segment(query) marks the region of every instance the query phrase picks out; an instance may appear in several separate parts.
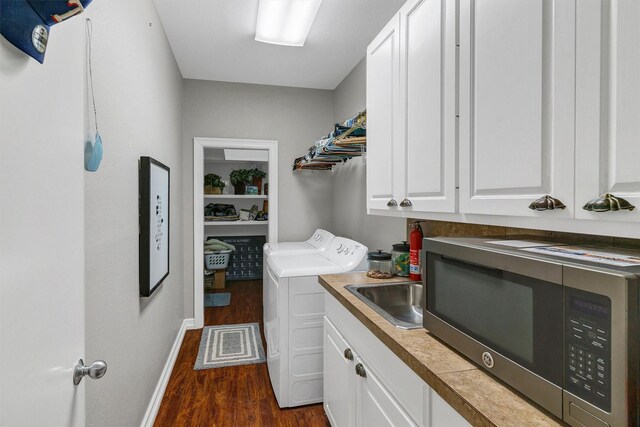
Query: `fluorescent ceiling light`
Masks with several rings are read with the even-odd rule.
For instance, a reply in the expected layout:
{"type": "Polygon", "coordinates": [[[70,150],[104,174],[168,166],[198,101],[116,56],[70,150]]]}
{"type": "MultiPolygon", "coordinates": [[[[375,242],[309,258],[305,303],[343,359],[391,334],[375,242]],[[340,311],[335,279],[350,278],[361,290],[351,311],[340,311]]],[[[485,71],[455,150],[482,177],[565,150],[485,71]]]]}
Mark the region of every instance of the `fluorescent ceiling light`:
{"type": "Polygon", "coordinates": [[[255,40],[261,42],[289,46],[303,46],[314,20],[322,0],[260,0],[256,30],[255,40]]]}
{"type": "Polygon", "coordinates": [[[224,154],[225,160],[242,161],[247,161],[268,162],[268,150],[235,149],[224,149],[224,154]]]}

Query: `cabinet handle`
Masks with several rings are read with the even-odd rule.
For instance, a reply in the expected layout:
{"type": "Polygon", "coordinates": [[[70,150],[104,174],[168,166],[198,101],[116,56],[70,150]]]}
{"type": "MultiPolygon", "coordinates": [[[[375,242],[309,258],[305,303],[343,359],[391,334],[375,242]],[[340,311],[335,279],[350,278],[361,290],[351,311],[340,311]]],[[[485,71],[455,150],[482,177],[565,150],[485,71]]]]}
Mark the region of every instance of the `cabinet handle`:
{"type": "Polygon", "coordinates": [[[400,207],[408,207],[412,206],[412,205],[411,201],[407,198],[406,198],[400,203],[400,207]]]}
{"type": "Polygon", "coordinates": [[[358,363],[355,368],[356,374],[361,377],[366,378],[366,371],[362,363],[358,363]]]}
{"type": "Polygon", "coordinates": [[[604,212],[611,211],[626,210],[633,211],[636,207],[630,203],[626,199],[619,197],[617,197],[610,193],[606,193],[599,197],[591,200],[584,205],[582,209],[593,212],[604,212]]]}
{"type": "Polygon", "coordinates": [[[565,209],[566,207],[560,200],[553,197],[549,195],[546,195],[532,202],[529,206],[530,210],[542,211],[558,209],[565,209]]]}
{"type": "Polygon", "coordinates": [[[387,206],[390,207],[396,207],[398,205],[395,199],[391,199],[387,202],[387,206]]]}
{"type": "Polygon", "coordinates": [[[346,348],[348,349],[345,349],[344,354],[345,359],[352,361],[354,360],[354,358],[352,350],[350,348],[346,348]]]}

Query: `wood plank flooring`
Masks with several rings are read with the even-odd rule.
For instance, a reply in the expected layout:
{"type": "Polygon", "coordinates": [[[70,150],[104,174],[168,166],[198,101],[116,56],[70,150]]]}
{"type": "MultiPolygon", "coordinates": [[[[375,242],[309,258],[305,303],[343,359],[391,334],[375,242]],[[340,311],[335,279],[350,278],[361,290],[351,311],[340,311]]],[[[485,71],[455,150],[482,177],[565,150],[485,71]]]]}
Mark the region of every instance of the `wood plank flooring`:
{"type": "MultiPolygon", "coordinates": [[[[197,356],[202,330],[187,331],[155,422],[155,427],[208,426],[291,426],[328,427],[329,423],[321,404],[288,409],[279,409],[270,382],[266,363],[194,371],[193,367],[197,356]]],[[[205,325],[234,324],[240,323],[259,322],[264,346],[264,339],[262,301],[262,280],[248,282],[229,282],[227,288],[216,292],[231,292],[231,302],[228,307],[205,308],[205,325]]]]}

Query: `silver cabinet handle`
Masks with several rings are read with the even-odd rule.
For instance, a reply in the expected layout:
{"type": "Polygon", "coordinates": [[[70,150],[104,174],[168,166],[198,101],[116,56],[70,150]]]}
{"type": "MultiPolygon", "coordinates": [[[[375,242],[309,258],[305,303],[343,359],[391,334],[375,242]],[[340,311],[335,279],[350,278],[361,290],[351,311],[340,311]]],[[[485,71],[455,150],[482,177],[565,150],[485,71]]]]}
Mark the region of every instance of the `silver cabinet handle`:
{"type": "Polygon", "coordinates": [[[391,199],[387,202],[387,206],[390,207],[396,207],[398,205],[395,199],[391,199]]]}
{"type": "Polygon", "coordinates": [[[542,211],[558,209],[565,209],[566,207],[560,200],[553,197],[549,195],[546,195],[532,202],[529,206],[530,210],[542,211]]]}
{"type": "Polygon", "coordinates": [[[98,379],[102,378],[105,374],[107,370],[107,364],[102,360],[98,360],[94,362],[89,366],[85,366],[83,361],[81,358],[77,363],[74,369],[73,377],[73,381],[74,385],[78,385],[81,381],[84,376],[88,376],[92,379],[98,379]]]}
{"type": "Polygon", "coordinates": [[[400,203],[400,207],[408,207],[412,206],[412,202],[407,198],[406,198],[400,203]]]}
{"type": "Polygon", "coordinates": [[[344,354],[345,359],[352,361],[354,360],[354,358],[352,350],[350,348],[346,348],[348,349],[345,349],[344,354]]]}
{"type": "Polygon", "coordinates": [[[584,210],[595,212],[604,212],[611,211],[626,210],[633,211],[636,207],[623,198],[614,196],[613,194],[607,193],[598,198],[593,199],[586,203],[583,207],[584,210]]]}
{"type": "Polygon", "coordinates": [[[355,368],[356,374],[361,377],[366,378],[366,371],[362,363],[358,363],[355,368]]]}

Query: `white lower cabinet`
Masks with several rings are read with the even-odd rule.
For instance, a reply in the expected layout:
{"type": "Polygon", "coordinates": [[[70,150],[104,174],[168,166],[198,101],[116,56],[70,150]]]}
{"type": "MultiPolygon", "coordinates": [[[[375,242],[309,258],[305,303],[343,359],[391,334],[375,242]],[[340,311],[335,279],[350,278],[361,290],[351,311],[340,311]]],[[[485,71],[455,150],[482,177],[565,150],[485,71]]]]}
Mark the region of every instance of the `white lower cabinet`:
{"type": "Polygon", "coordinates": [[[400,406],[370,369],[369,370],[360,358],[356,358],[356,365],[355,372],[357,376],[356,383],[356,427],[360,427],[377,426],[382,427],[387,426],[391,427],[396,426],[416,426],[416,424],[400,406]]]}
{"type": "Polygon", "coordinates": [[[440,426],[454,427],[471,425],[448,404],[332,296],[327,292],[325,298],[324,339],[324,408],[332,427],[411,426],[435,427],[440,426]]]}
{"type": "Polygon", "coordinates": [[[353,357],[352,350],[325,315],[324,322],[324,353],[323,357],[324,367],[324,406],[325,412],[333,427],[346,427],[354,425],[355,421],[355,381],[353,357]]]}

